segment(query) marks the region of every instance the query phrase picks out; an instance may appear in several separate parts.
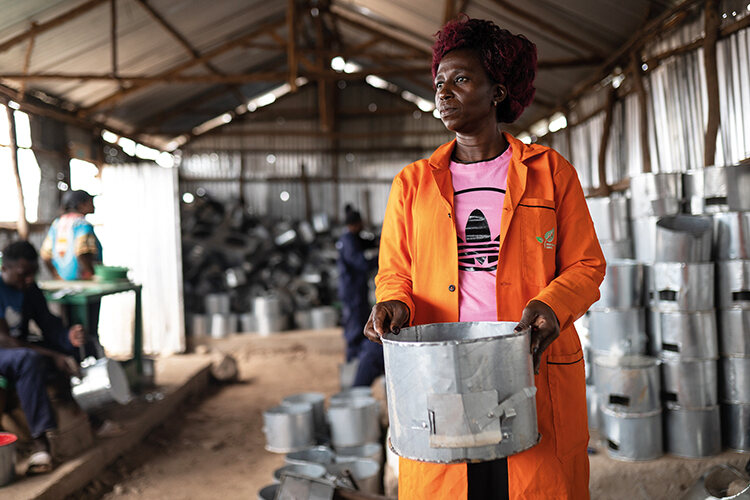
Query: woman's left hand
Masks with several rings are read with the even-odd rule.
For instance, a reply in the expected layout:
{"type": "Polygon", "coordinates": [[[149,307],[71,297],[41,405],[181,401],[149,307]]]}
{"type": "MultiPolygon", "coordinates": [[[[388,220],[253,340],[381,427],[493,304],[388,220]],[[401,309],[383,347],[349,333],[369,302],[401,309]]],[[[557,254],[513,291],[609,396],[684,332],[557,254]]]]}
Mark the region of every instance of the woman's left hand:
{"type": "Polygon", "coordinates": [[[541,360],[541,356],[545,349],[559,336],[560,330],[559,322],[553,310],[546,304],[537,300],[532,300],[527,305],[523,311],[521,320],[515,328],[516,332],[531,327],[531,353],[533,357],[534,371],[538,375],[541,360]]]}

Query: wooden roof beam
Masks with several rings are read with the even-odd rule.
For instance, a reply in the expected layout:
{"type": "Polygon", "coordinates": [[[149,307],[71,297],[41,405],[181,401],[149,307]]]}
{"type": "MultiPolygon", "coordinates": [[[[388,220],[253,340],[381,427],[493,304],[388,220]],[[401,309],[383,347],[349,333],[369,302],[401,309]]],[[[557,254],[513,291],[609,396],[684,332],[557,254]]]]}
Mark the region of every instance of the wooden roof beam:
{"type": "Polygon", "coordinates": [[[296,23],[295,0],[288,0],[287,5],[286,19],[287,35],[287,64],[289,73],[288,78],[288,82],[292,92],[297,90],[296,78],[297,80],[297,68],[296,35],[296,23]]]}
{"type": "MultiPolygon", "coordinates": [[[[244,44],[277,28],[285,23],[283,19],[276,19],[267,21],[257,28],[246,34],[230,40],[198,57],[177,65],[151,78],[169,77],[174,76],[185,70],[201,64],[244,44]]],[[[82,115],[87,116],[94,112],[106,107],[110,107],[125,97],[152,84],[159,83],[159,80],[149,80],[133,86],[129,88],[123,89],[87,107],[82,110],[82,115]]]]}
{"type": "Polygon", "coordinates": [[[38,35],[63,24],[93,9],[108,0],[89,0],[89,1],[46,22],[38,24],[32,23],[30,29],[4,42],[0,43],[0,53],[6,51],[16,45],[33,36],[38,36],[38,35]]]}

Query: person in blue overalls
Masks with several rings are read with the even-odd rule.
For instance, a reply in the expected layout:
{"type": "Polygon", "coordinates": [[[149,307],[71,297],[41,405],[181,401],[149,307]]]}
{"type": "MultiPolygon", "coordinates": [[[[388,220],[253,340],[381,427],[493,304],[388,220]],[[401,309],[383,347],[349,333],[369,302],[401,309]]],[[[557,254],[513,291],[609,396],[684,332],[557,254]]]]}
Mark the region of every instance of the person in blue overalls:
{"type": "MultiPolygon", "coordinates": [[[[53,222],[40,250],[41,257],[47,268],[55,279],[70,280],[91,280],[94,275],[94,265],[102,263],[102,246],[95,233],[93,226],[84,216],[94,213],[93,196],[84,190],[72,190],[64,193],[62,201],[63,214],[53,222]]],[[[101,351],[98,347],[98,330],[100,301],[94,301],[84,308],[70,306],[65,309],[70,322],[84,322],[89,332],[85,347],[86,356],[98,357],[101,351]]]]}
{"type": "Polygon", "coordinates": [[[370,272],[377,267],[377,260],[365,258],[365,251],[370,245],[359,236],[363,226],[361,215],[350,205],[346,206],[345,222],[347,229],[336,244],[340,254],[337,263],[339,275],[339,295],[343,308],[342,320],[346,345],[346,362],[359,358],[359,364],[353,386],[369,386],[376,378],[384,373],[382,345],[371,342],[365,342],[362,333],[370,312],[368,297],[368,284],[370,272]]]}
{"type": "Polygon", "coordinates": [[[73,357],[76,348],[84,343],[84,332],[81,325],[75,325],[68,329],[57,316],[50,313],[42,292],[34,282],[38,267],[38,255],[33,246],[24,240],[8,245],[2,252],[2,264],[0,274],[0,373],[15,389],[28,422],[32,437],[32,454],[29,459],[29,473],[41,473],[51,471],[52,463],[46,433],[56,428],[55,418],[46,388],[46,381],[62,374],[68,377],[81,374],[78,364],[73,357]],[[28,324],[32,319],[41,330],[42,338],[32,342],[28,324]]]}

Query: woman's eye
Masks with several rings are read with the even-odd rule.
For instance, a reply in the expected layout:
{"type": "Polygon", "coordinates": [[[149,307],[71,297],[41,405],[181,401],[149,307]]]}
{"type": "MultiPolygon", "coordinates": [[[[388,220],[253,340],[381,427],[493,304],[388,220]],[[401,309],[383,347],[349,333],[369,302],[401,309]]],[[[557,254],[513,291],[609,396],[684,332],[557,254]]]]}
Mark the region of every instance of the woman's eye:
{"type": "Polygon", "coordinates": [[[440,88],[442,87],[443,83],[444,82],[436,82],[435,85],[435,87],[439,89],[440,88]]]}
{"type": "Polygon", "coordinates": [[[462,76],[458,76],[460,77],[456,77],[455,80],[458,84],[458,82],[463,82],[467,80],[466,77],[462,76]]]}

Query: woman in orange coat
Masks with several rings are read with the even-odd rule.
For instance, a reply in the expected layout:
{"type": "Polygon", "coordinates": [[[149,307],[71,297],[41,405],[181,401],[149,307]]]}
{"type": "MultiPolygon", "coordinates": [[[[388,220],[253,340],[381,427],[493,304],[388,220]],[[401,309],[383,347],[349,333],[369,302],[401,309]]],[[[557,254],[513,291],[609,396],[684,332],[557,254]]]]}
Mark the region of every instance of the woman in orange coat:
{"type": "Polygon", "coordinates": [[[598,288],[604,276],[605,263],[575,170],[560,154],[546,147],[525,144],[499,129],[499,122],[513,123],[533,98],[537,48],[524,37],[515,36],[488,21],[465,19],[448,23],[439,33],[432,53],[436,104],[444,124],[457,138],[437,149],[430,158],[410,164],[394,178],[382,230],[376,304],[373,308],[364,335],[378,343],[382,335],[408,325],[461,321],[520,321],[517,328],[531,326],[540,443],[506,459],[480,463],[443,465],[400,458],[399,497],[407,500],[540,499],[588,499],[587,417],[582,349],[573,324],[599,296],[598,288]]]}

